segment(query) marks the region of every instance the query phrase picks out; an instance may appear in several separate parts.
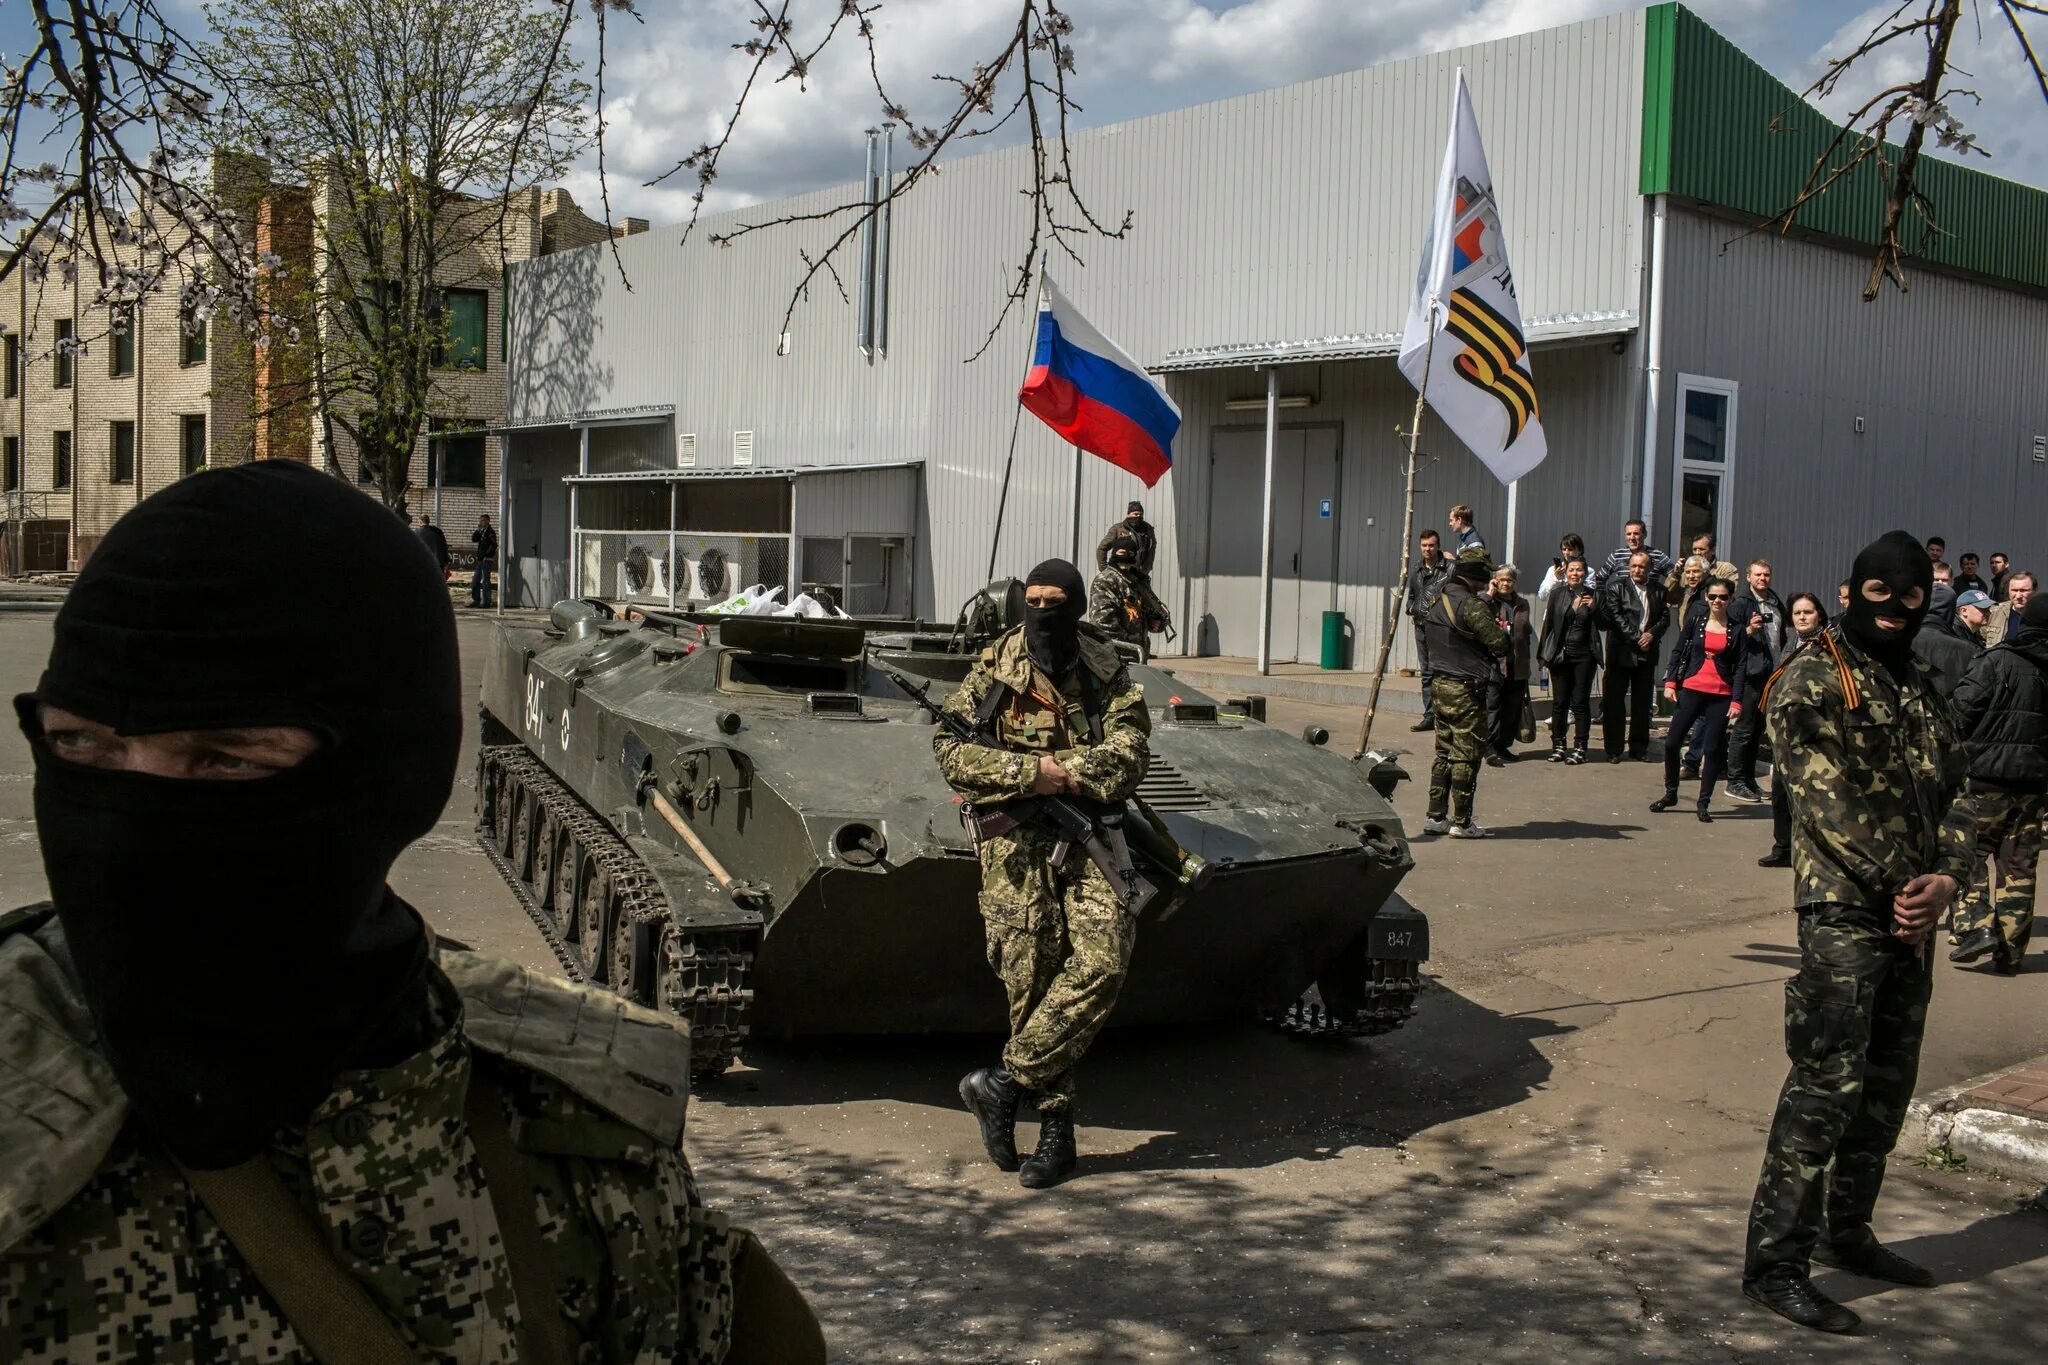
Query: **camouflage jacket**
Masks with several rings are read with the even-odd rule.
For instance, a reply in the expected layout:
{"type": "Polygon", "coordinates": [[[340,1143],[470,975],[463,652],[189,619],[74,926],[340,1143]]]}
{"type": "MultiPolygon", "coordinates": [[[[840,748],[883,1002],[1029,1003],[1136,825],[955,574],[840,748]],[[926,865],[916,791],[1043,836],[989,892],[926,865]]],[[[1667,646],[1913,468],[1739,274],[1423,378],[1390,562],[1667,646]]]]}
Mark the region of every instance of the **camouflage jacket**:
{"type": "Polygon", "coordinates": [[[978,727],[982,705],[998,682],[1007,689],[1007,702],[992,717],[997,746],[960,741],[940,727],[933,745],[944,780],[970,800],[985,805],[1030,795],[1040,754],[1052,754],[1074,779],[1082,795],[1101,801],[1121,801],[1134,793],[1147,768],[1150,719],[1142,687],[1132,681],[1119,655],[1099,633],[1083,626],[1079,666],[1056,686],[1029,659],[1021,627],[1011,630],[987,647],[960,687],[943,703],[946,709],[978,727]],[[1081,696],[1084,685],[1093,688],[1101,709],[1102,743],[1091,744],[1081,696]]]}
{"type": "Polygon", "coordinates": [[[1140,644],[1149,632],[1164,630],[1169,622],[1168,613],[1143,575],[1127,572],[1112,565],[1098,572],[1090,586],[1087,619],[1114,638],[1140,644]]]}
{"type": "Polygon", "coordinates": [[[1963,778],[1962,753],[1947,706],[1937,696],[1929,667],[1916,658],[1902,683],[1831,628],[1812,646],[1803,649],[1774,677],[1767,702],[1767,721],[1781,780],[1788,781],[1793,824],[1792,849],[1798,906],[1832,903],[1858,906],[1890,916],[1891,897],[1913,877],[1943,872],[1968,885],[1973,838],[1965,814],[1950,810],[1963,778]]]}
{"type": "MultiPolygon", "coordinates": [[[[608,994],[539,977],[503,961],[442,949],[440,991],[451,1025],[431,1047],[388,1069],[346,1073],[303,1128],[281,1132],[268,1156],[350,1273],[425,1361],[512,1362],[517,1358],[517,1305],[493,1207],[462,1113],[472,1069],[488,1065],[507,1106],[508,1125],[525,1158],[569,1336],[580,1361],[718,1361],[725,1355],[732,1310],[732,1263],[739,1233],[702,1207],[680,1146],[689,1045],[681,1027],[608,994]]],[[[0,1212],[0,1360],[312,1361],[311,1354],[166,1154],[126,1121],[126,1101],[101,1054],[54,919],[19,911],[0,920],[0,1212]]]]}

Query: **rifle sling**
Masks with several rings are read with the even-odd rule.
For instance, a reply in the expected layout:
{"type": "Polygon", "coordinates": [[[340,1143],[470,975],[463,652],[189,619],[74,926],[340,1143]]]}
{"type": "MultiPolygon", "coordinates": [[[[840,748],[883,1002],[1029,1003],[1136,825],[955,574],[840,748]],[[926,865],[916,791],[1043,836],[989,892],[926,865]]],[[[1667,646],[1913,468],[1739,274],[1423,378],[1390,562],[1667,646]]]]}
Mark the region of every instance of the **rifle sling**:
{"type": "MultiPolygon", "coordinates": [[[[179,1163],[180,1172],[320,1365],[415,1365],[417,1358],[397,1328],[336,1257],[326,1237],[265,1155],[224,1170],[196,1170],[179,1163]]],[[[534,1365],[565,1365],[573,1359],[534,1205],[531,1184],[506,1124],[496,1088],[481,1068],[473,1067],[465,1114],[485,1177],[519,1308],[520,1361],[534,1365]]]]}
{"type": "Polygon", "coordinates": [[[412,1365],[416,1358],[394,1325],[336,1259],[322,1232],[265,1156],[260,1155],[232,1168],[202,1171],[179,1165],[183,1176],[314,1357],[324,1365],[412,1365]]]}

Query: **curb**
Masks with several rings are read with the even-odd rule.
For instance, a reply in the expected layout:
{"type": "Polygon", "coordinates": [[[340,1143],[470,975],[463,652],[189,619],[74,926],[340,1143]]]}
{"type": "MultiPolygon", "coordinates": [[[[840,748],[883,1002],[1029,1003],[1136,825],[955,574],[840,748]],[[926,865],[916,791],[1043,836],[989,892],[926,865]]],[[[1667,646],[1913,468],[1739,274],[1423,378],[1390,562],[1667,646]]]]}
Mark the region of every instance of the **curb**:
{"type": "Polygon", "coordinates": [[[1963,1106],[1961,1096],[2013,1069],[2008,1067],[1917,1097],[1911,1102],[1896,1151],[1915,1158],[1932,1149],[1943,1148],[1965,1159],[1971,1169],[2000,1173],[2012,1179],[2048,1185],[2048,1122],[1994,1110],[1963,1106]]]}

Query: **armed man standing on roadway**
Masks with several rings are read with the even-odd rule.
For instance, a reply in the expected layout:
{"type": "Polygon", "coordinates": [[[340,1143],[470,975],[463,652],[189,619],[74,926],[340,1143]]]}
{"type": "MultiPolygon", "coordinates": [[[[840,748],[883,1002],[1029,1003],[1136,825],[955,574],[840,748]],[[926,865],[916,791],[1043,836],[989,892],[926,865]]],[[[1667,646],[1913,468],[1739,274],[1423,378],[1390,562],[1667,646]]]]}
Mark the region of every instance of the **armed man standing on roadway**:
{"type": "Polygon", "coordinates": [[[1439,532],[1426,528],[1418,539],[1419,557],[1409,573],[1405,588],[1403,608],[1412,620],[1418,657],[1423,703],[1423,718],[1410,728],[1418,732],[1433,730],[1435,723],[1433,688],[1434,672],[1429,653],[1426,620],[1439,595],[1441,585],[1449,573],[1449,559],[1441,552],[1439,532]]]}
{"type": "Polygon", "coordinates": [[[396,858],[441,819],[462,753],[462,697],[453,614],[439,571],[397,518],[343,482],[282,459],[196,473],[128,511],[101,542],[57,615],[47,670],[16,706],[34,756],[36,827],[53,901],[0,917],[0,1078],[0,1361],[788,1361],[826,1358],[816,1321],[759,1245],[703,1208],[681,1151],[690,1040],[677,1020],[441,942],[385,881],[396,858]],[[331,564],[350,565],[350,592],[326,592],[331,564]]]}
{"type": "Polygon", "coordinates": [[[1859,1324],[1856,1313],[1821,1294],[1808,1279],[1812,1261],[1904,1286],[1930,1286],[1931,1274],[1880,1245],[1870,1226],[1885,1167],[1913,1095],[1932,979],[1927,942],[1935,924],[1969,876],[1972,841],[1965,812],[1951,812],[1964,769],[1951,716],[1911,644],[1933,586],[1930,560],[1916,538],[1895,530],[1864,549],[1855,561],[1847,612],[1772,678],[1765,704],[1780,780],[1789,783],[1801,968],[1786,986],[1786,1046],[1793,1066],[1781,1092],[1749,1221],[1742,1289],[1749,1298],[1804,1326],[1844,1333],[1859,1324]]]}
{"type": "Polygon", "coordinates": [[[1487,552],[1479,546],[1459,551],[1443,589],[1423,621],[1433,675],[1436,747],[1423,832],[1465,838],[1483,837],[1489,832],[1473,818],[1476,783],[1485,748],[1486,687],[1497,674],[1497,661],[1508,653],[1511,643],[1479,591],[1491,580],[1491,566],[1487,552]]]}
{"type": "Polygon", "coordinates": [[[1152,632],[1168,630],[1170,615],[1151,588],[1148,573],[1139,565],[1137,543],[1127,536],[1110,545],[1107,565],[1100,570],[1089,587],[1088,620],[1113,638],[1138,646],[1143,656],[1149,657],[1149,637],[1152,632]]]}
{"type": "Polygon", "coordinates": [[[1106,638],[1084,624],[1081,573],[1065,560],[1047,560],[1026,578],[1024,622],[989,645],[944,708],[965,719],[983,736],[980,744],[963,741],[941,728],[933,744],[944,780],[969,800],[983,882],[979,900],[989,960],[1007,994],[1011,1032],[999,1066],[973,1071],[960,1082],[961,1099],[977,1117],[989,1159],[1032,1189],[1058,1184],[1076,1165],[1074,1129],[1075,1068],[1113,1008],[1134,946],[1136,919],[1101,869],[1070,842],[1063,862],[1054,863],[1060,837],[1018,806],[1033,797],[1072,796],[1099,803],[1122,803],[1135,791],[1147,768],[1150,719],[1143,694],[1106,638]],[[1013,1132],[1020,1102],[1029,1095],[1041,1117],[1037,1151],[1020,1165],[1013,1132]]]}
{"type": "Polygon", "coordinates": [[[1127,540],[1135,546],[1137,567],[1149,576],[1156,555],[1157,535],[1155,528],[1146,520],[1142,503],[1136,499],[1128,503],[1125,517],[1108,528],[1098,543],[1095,556],[1098,570],[1109,566],[1111,548],[1121,540],[1127,540]]]}

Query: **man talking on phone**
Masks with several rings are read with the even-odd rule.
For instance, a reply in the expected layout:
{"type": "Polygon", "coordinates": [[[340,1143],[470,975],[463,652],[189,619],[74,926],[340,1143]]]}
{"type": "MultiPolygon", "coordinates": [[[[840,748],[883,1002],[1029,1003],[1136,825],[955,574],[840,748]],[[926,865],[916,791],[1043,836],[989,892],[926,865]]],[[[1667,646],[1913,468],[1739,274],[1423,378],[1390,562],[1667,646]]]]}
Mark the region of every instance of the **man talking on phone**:
{"type": "Polygon", "coordinates": [[[1768,561],[1757,559],[1750,562],[1745,579],[1727,608],[1731,627],[1746,634],[1749,642],[1737,697],[1741,710],[1730,739],[1727,793],[1730,799],[1747,804],[1760,804],[1768,800],[1757,786],[1757,756],[1764,720],[1759,702],[1764,684],[1783,657],[1789,635],[1785,605],[1771,587],[1772,569],[1768,561]]]}

